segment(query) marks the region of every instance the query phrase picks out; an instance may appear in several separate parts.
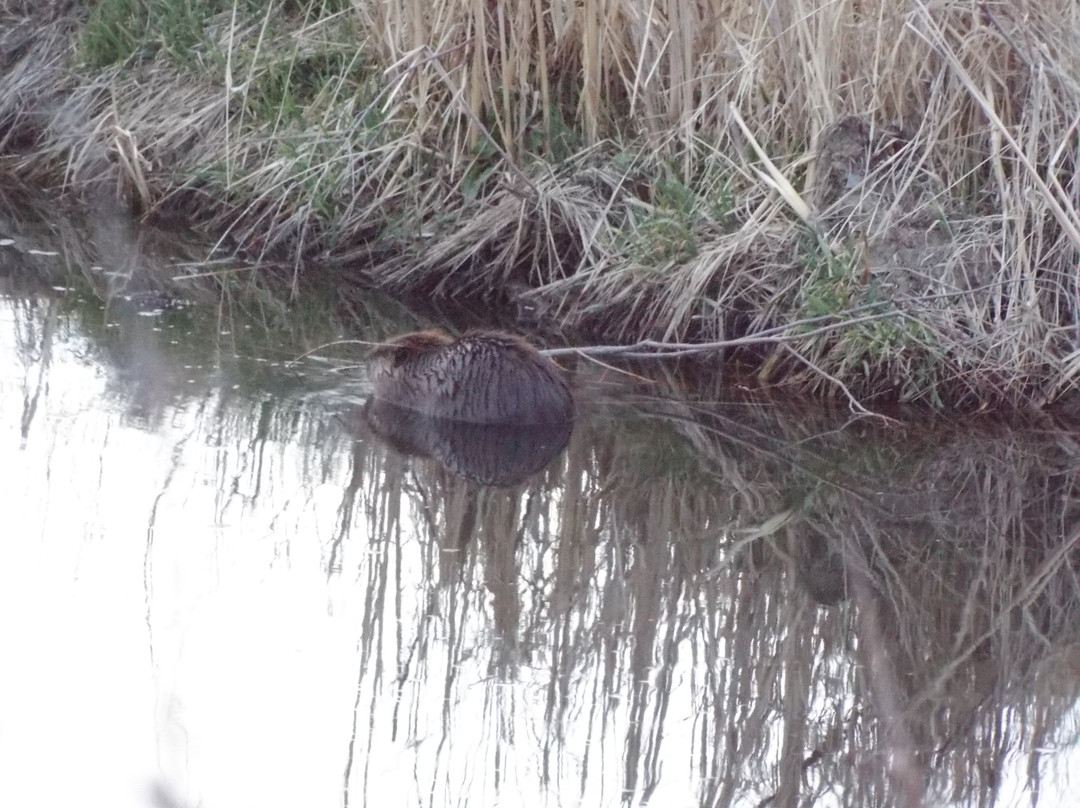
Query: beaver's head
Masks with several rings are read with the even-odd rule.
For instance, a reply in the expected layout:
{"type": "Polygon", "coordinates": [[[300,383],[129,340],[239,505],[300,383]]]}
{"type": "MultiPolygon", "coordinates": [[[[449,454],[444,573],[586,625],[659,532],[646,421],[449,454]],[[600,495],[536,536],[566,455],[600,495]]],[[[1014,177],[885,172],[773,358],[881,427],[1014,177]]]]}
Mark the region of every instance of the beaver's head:
{"type": "Polygon", "coordinates": [[[385,371],[392,371],[410,360],[453,343],[452,339],[446,334],[437,330],[427,330],[401,335],[379,345],[369,353],[368,360],[372,367],[385,371]]]}

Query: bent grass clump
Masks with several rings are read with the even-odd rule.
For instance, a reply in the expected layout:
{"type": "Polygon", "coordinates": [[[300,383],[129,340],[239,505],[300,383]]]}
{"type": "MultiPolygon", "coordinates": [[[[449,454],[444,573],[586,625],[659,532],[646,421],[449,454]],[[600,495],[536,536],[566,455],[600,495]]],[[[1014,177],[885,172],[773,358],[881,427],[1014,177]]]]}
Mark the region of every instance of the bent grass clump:
{"type": "Polygon", "coordinates": [[[283,2],[264,4],[207,0],[179,8],[167,0],[102,0],[84,21],[44,27],[62,8],[0,11],[14,21],[0,48],[12,66],[0,84],[0,128],[9,172],[97,192],[120,190],[138,211],[177,208],[224,234],[249,256],[286,264],[295,295],[307,261],[336,266],[344,294],[364,283],[407,294],[526,303],[564,330],[595,339],[718,342],[767,334],[758,377],[798,391],[972,405],[1040,406],[1075,392],[1080,372],[1077,265],[1080,243],[1076,110],[1080,105],[1080,11],[1071,0],[1048,0],[1023,10],[966,3],[795,2],[779,7],[736,0],[722,9],[690,3],[462,4],[283,2]],[[73,32],[79,32],[79,78],[53,70],[53,93],[42,93],[33,66],[62,64],[73,32]],[[50,106],[27,114],[30,85],[50,106]],[[834,328],[804,327],[806,318],[828,317],[834,328]]]}

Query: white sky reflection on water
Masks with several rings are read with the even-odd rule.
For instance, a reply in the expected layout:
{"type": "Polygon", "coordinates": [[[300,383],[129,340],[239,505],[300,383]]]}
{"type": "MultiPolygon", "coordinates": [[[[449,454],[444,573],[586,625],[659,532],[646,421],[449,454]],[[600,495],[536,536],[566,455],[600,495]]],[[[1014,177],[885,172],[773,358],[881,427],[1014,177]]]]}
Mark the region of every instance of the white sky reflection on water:
{"type": "Polygon", "coordinates": [[[255,480],[255,453],[237,437],[231,445],[209,446],[204,421],[215,410],[197,401],[169,408],[157,429],[138,428],[107,389],[106,376],[58,340],[25,441],[19,433],[26,395],[34,393],[38,368],[23,368],[14,345],[11,310],[5,305],[0,323],[0,423],[4,424],[0,488],[7,493],[10,520],[0,556],[0,645],[5,651],[0,702],[1,805],[146,805],[161,771],[163,788],[198,782],[201,794],[176,795],[206,805],[337,805],[355,681],[356,632],[349,610],[357,598],[350,582],[324,573],[322,526],[330,526],[340,491],[330,483],[306,489],[299,446],[270,445],[264,453],[261,478],[255,480]],[[233,480],[235,491],[219,491],[221,479],[233,480]]]}
{"type": "MultiPolygon", "coordinates": [[[[258,445],[245,433],[219,429],[213,420],[240,401],[221,402],[218,393],[166,403],[148,429],[146,414],[117,393],[115,378],[86,358],[84,342],[68,333],[52,342],[48,366],[27,365],[12,339],[17,327],[9,301],[0,300],[0,420],[3,442],[0,487],[9,503],[9,524],[0,553],[0,641],[7,662],[0,671],[0,804],[21,806],[198,804],[204,806],[329,806],[341,804],[361,659],[358,647],[366,598],[361,520],[352,527],[346,551],[353,572],[327,575],[328,557],[350,468],[347,440],[340,442],[325,482],[310,479],[311,450],[289,442],[258,445]],[[35,393],[38,401],[24,438],[19,426],[35,393]]],[[[402,690],[398,739],[388,737],[398,689],[393,681],[396,644],[388,622],[383,644],[385,673],[376,695],[373,675],[365,677],[360,691],[351,804],[413,805],[467,799],[478,805],[553,803],[537,794],[537,755],[548,671],[522,669],[514,684],[491,681],[485,659],[473,655],[459,671],[450,744],[442,743],[444,656],[435,655],[402,690]],[[504,780],[497,794],[490,767],[498,737],[504,780]],[[503,727],[491,726],[499,712],[492,699],[506,710],[503,727]]],[[[405,542],[401,623],[412,627],[424,606],[423,569],[415,547],[405,542]]],[[[589,795],[581,805],[619,802],[617,771],[601,777],[598,759],[589,795]]]]}
{"type": "MultiPolygon", "coordinates": [[[[527,543],[519,556],[522,571],[500,569],[489,546],[484,570],[471,569],[456,587],[432,581],[442,566],[428,558],[414,495],[402,511],[399,540],[365,535],[375,503],[363,485],[351,513],[344,506],[355,470],[350,441],[317,399],[290,404],[268,390],[244,399],[221,369],[192,369],[192,385],[148,345],[146,363],[130,367],[162,374],[142,387],[108,362],[97,363],[91,343],[61,314],[33,313],[0,296],[0,483],[8,513],[0,560],[0,806],[246,807],[342,805],[348,768],[350,805],[619,806],[631,716],[625,687],[619,703],[608,702],[599,686],[600,669],[571,667],[571,696],[560,746],[547,716],[553,672],[548,638],[537,639],[532,657],[522,657],[511,681],[498,681],[491,663],[497,641],[498,575],[509,574],[519,609],[553,623],[550,581],[560,573],[549,551],[527,543]],[[287,440],[259,424],[262,410],[298,426],[287,440]],[[56,328],[48,353],[40,350],[44,322],[56,328]],[[544,747],[550,747],[549,786],[542,788],[544,747]],[[380,631],[363,652],[365,625],[380,631]],[[409,671],[400,686],[395,678],[404,663],[409,671]],[[524,577],[539,570],[544,587],[524,577]]],[[[696,806],[702,786],[693,769],[701,723],[701,667],[695,635],[678,641],[652,805],[696,806]]],[[[1026,756],[1013,754],[1003,767],[1001,805],[1026,803],[1026,756]]],[[[625,586],[620,566],[600,564],[620,526],[604,525],[590,586],[625,586]]],[[[833,645],[827,675],[842,685],[853,664],[845,648],[833,645]]],[[[783,724],[768,717],[766,746],[774,756],[784,742],[783,724]]],[[[832,710],[837,693],[813,691],[809,715],[832,710]]],[[[1045,789],[1041,805],[1070,805],[1066,790],[1045,789]]],[[[844,805],[836,785],[825,787],[815,805],[844,805]]],[[[741,652],[719,635],[720,659],[730,666],[741,652]]],[[[748,790],[735,794],[732,805],[756,805],[763,792],[748,790]]],[[[1064,773],[1078,754],[1072,749],[1053,766],[1064,773]]],[[[840,692],[842,711],[859,709],[852,695],[840,692]]],[[[580,616],[585,623],[599,619],[592,601],[580,616]]],[[[643,762],[638,773],[638,805],[647,779],[643,762]]],[[[648,702],[643,721],[651,727],[657,704],[648,702]]],[[[662,611],[655,619],[662,637],[670,621],[662,611]]],[[[631,676],[625,657],[614,676],[631,676]]],[[[524,639],[530,625],[511,625],[524,639]]],[[[648,675],[660,675],[655,654],[648,675]]],[[[557,499],[548,516],[559,519],[557,499]]]]}

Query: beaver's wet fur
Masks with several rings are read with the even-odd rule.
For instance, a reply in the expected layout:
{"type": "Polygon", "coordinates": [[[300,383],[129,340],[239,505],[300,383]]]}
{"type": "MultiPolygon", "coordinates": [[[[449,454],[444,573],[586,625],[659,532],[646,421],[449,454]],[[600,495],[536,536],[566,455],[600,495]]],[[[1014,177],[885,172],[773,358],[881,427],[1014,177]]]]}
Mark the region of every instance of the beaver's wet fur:
{"type": "Polygon", "coordinates": [[[574,416],[573,400],[567,383],[558,367],[522,338],[504,332],[489,330],[470,331],[455,339],[439,331],[429,330],[401,335],[374,349],[369,356],[368,367],[375,398],[432,416],[480,424],[554,424],[572,420],[574,416]]]}

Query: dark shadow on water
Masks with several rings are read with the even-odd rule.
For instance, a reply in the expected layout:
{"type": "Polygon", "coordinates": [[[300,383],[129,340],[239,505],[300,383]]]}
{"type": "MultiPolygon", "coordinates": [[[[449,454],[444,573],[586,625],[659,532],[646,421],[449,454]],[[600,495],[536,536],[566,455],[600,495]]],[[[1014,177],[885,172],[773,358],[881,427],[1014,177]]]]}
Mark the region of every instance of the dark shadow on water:
{"type": "Polygon", "coordinates": [[[573,422],[518,426],[469,423],[426,415],[372,397],[353,420],[365,424],[397,451],[407,456],[430,457],[450,471],[478,484],[499,487],[515,485],[545,468],[566,445],[573,428],[573,422]]]}

